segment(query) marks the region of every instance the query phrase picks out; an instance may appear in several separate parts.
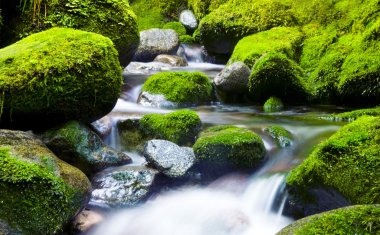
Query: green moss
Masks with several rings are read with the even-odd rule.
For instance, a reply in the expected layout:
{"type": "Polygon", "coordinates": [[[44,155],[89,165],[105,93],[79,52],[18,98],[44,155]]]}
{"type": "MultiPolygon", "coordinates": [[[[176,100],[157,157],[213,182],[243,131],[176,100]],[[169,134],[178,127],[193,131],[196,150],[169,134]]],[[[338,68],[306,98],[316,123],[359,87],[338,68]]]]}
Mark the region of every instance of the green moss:
{"type": "Polygon", "coordinates": [[[221,5],[227,2],[229,0],[188,0],[188,6],[194,13],[197,19],[199,20],[201,19],[209,13],[216,9],[221,5]]]}
{"type": "Polygon", "coordinates": [[[258,135],[251,131],[246,129],[233,126],[216,126],[207,129],[201,133],[193,148],[198,161],[205,162],[211,165],[211,168],[220,168],[231,165],[234,167],[246,169],[247,168],[251,168],[255,166],[263,159],[265,152],[265,148],[261,139],[258,135]]]}
{"type": "Polygon", "coordinates": [[[179,37],[180,42],[186,44],[190,44],[195,43],[195,41],[193,37],[189,35],[183,35],[179,37]]]}
{"type": "Polygon", "coordinates": [[[138,30],[141,31],[153,28],[161,28],[164,26],[165,22],[164,23],[165,18],[161,13],[161,11],[158,4],[159,4],[158,1],[144,0],[136,0],[130,5],[137,16],[138,30]]]}
{"type": "Polygon", "coordinates": [[[163,29],[171,29],[175,30],[180,37],[186,35],[186,28],[179,22],[170,22],[166,23],[163,27],[163,29]]]}
{"type": "Polygon", "coordinates": [[[292,144],[293,138],[292,134],[287,130],[284,128],[280,126],[271,126],[264,129],[265,133],[266,132],[274,139],[278,146],[283,148],[286,147],[290,146],[292,144]]]}
{"type": "Polygon", "coordinates": [[[201,125],[201,121],[199,117],[196,112],[188,110],[180,110],[165,115],[157,114],[149,114],[144,116],[140,121],[140,128],[145,136],[149,136],[150,139],[155,138],[168,140],[177,144],[181,145],[185,145],[194,143],[196,137],[199,131],[201,125]]]}
{"type": "Polygon", "coordinates": [[[62,229],[62,225],[68,221],[81,207],[85,201],[85,197],[89,190],[90,184],[87,178],[77,169],[59,160],[41,143],[28,134],[21,132],[8,131],[2,130],[0,140],[0,192],[0,220],[6,221],[12,228],[25,234],[52,234],[62,229]]]}
{"type": "Polygon", "coordinates": [[[122,83],[121,70],[117,56],[117,52],[109,39],[100,35],[72,29],[55,28],[32,35],[12,45],[0,50],[0,89],[2,93],[3,110],[2,121],[12,115],[13,124],[25,124],[31,126],[34,122],[53,125],[66,120],[75,119],[91,121],[104,115],[112,109],[119,95],[122,83]]]}
{"type": "Polygon", "coordinates": [[[293,61],[289,59],[284,55],[279,53],[271,52],[259,58],[253,68],[249,80],[249,90],[253,99],[258,101],[263,102],[270,96],[276,96],[288,103],[307,103],[310,95],[309,89],[305,80],[305,76],[303,70],[293,61]]]}
{"type": "Polygon", "coordinates": [[[46,9],[42,10],[40,15],[35,20],[31,20],[33,16],[32,10],[24,11],[22,25],[18,25],[17,29],[17,33],[24,36],[51,27],[66,27],[78,29],[85,31],[97,33],[110,38],[119,52],[120,62],[124,65],[129,63],[139,42],[139,37],[137,28],[136,17],[129,5],[128,0],[84,0],[80,1],[76,0],[64,0],[62,1],[47,1],[43,5],[46,9]]]}
{"type": "Polygon", "coordinates": [[[380,164],[380,118],[364,116],[343,127],[336,133],[323,143],[319,144],[309,157],[300,165],[290,172],[290,174],[287,178],[287,183],[292,186],[298,187],[302,189],[316,186],[329,187],[334,188],[354,204],[368,204],[380,202],[380,174],[379,170],[380,164]]]}
{"type": "Polygon", "coordinates": [[[275,52],[279,52],[285,54],[290,58],[295,59],[299,57],[299,50],[301,46],[303,38],[303,34],[296,28],[281,27],[277,27],[266,31],[262,32],[245,37],[238,42],[229,61],[229,65],[234,62],[240,61],[244,63],[251,68],[252,68],[257,59],[258,59],[264,54],[271,51],[275,52]]]}
{"type": "Polygon", "coordinates": [[[284,106],[281,100],[282,99],[280,99],[276,97],[271,97],[264,103],[263,108],[264,112],[270,113],[271,112],[277,112],[282,111],[284,106]]]}
{"type": "Polygon", "coordinates": [[[380,234],[380,205],[361,205],[359,206],[354,206],[338,209],[307,217],[297,221],[280,231],[277,235],[298,235],[321,234],[380,234]]]}
{"type": "Polygon", "coordinates": [[[362,116],[368,115],[369,116],[380,116],[380,106],[377,106],[379,107],[365,109],[355,110],[350,112],[346,112],[339,114],[332,115],[326,118],[327,119],[332,119],[338,121],[353,121],[357,119],[362,116]]]}
{"type": "Polygon", "coordinates": [[[211,99],[212,90],[212,86],[209,78],[202,73],[198,72],[162,72],[149,77],[144,84],[142,90],[148,92],[152,94],[160,94],[164,95],[167,100],[181,104],[193,104],[205,102],[211,99]]]}

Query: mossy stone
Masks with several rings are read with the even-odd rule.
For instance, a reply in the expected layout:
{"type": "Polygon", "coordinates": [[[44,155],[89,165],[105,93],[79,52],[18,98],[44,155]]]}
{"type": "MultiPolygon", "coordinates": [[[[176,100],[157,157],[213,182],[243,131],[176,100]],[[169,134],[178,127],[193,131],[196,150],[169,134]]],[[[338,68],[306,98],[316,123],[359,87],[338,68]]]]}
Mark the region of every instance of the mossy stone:
{"type": "Polygon", "coordinates": [[[353,121],[360,117],[367,115],[370,116],[380,116],[380,106],[373,108],[361,109],[343,113],[330,115],[331,116],[326,117],[326,119],[331,119],[337,121],[353,121]]]}
{"type": "Polygon", "coordinates": [[[74,119],[89,122],[93,121],[110,112],[118,99],[122,83],[121,70],[116,51],[111,40],[98,34],[65,28],[54,28],[46,31],[34,34],[14,44],[0,50],[0,80],[1,126],[14,126],[27,129],[46,128],[74,119]]]}
{"type": "Polygon", "coordinates": [[[63,224],[68,222],[71,217],[73,217],[84,204],[88,195],[91,186],[89,181],[85,175],[79,170],[58,159],[53,153],[44,146],[42,142],[32,135],[25,132],[5,130],[0,130],[0,192],[0,220],[4,221],[14,230],[23,234],[52,234],[61,230],[63,224]]]}
{"type": "Polygon", "coordinates": [[[257,61],[252,69],[252,72],[249,79],[249,89],[252,99],[263,103],[269,96],[277,96],[285,102],[288,103],[307,103],[310,97],[308,85],[305,80],[305,76],[303,71],[294,61],[289,59],[284,54],[273,52],[269,52],[268,54],[264,55],[257,61]]]}
{"type": "Polygon", "coordinates": [[[209,13],[216,9],[221,5],[227,2],[229,0],[188,0],[188,6],[192,11],[193,9],[194,14],[199,21],[201,19],[209,13]]]}
{"type": "Polygon", "coordinates": [[[314,215],[298,220],[281,230],[277,235],[298,235],[321,234],[380,234],[380,205],[363,205],[346,207],[314,215]]]}
{"type": "Polygon", "coordinates": [[[302,190],[313,187],[320,187],[333,188],[354,204],[371,204],[380,202],[380,174],[379,170],[380,164],[380,118],[376,117],[364,116],[349,124],[343,127],[327,140],[317,146],[308,158],[300,165],[291,171],[287,179],[287,184],[302,190]]]}
{"type": "Polygon", "coordinates": [[[245,63],[248,67],[252,68],[255,63],[260,57],[266,53],[271,52],[277,52],[282,53],[288,56],[288,58],[297,59],[300,53],[300,49],[302,46],[303,38],[303,34],[298,28],[284,27],[277,27],[269,30],[257,33],[243,38],[239,41],[235,47],[228,64],[238,61],[245,63]]]}
{"type": "Polygon", "coordinates": [[[200,72],[162,72],[157,74],[153,75],[147,79],[142,88],[142,92],[147,92],[151,94],[164,95],[167,101],[171,101],[180,105],[191,105],[204,103],[211,100],[212,90],[212,85],[210,80],[207,76],[200,72]]]}
{"type": "Polygon", "coordinates": [[[293,139],[294,139],[292,135],[289,131],[284,128],[280,126],[270,126],[264,129],[264,131],[270,135],[275,141],[278,146],[282,148],[291,146],[293,139]]]}
{"type": "Polygon", "coordinates": [[[195,43],[195,40],[192,36],[188,35],[183,35],[179,36],[179,39],[181,43],[186,44],[191,44],[195,43]]]}
{"type": "Polygon", "coordinates": [[[255,133],[247,129],[234,126],[230,126],[215,126],[202,131],[199,137],[193,147],[196,158],[198,162],[207,164],[210,168],[210,171],[215,170],[217,171],[224,168],[241,169],[249,169],[258,165],[263,159],[266,151],[262,139],[255,133]]]}
{"type": "Polygon", "coordinates": [[[284,106],[282,101],[278,97],[274,97],[272,96],[264,103],[263,108],[264,112],[268,113],[273,112],[278,112],[283,110],[284,106]]]}

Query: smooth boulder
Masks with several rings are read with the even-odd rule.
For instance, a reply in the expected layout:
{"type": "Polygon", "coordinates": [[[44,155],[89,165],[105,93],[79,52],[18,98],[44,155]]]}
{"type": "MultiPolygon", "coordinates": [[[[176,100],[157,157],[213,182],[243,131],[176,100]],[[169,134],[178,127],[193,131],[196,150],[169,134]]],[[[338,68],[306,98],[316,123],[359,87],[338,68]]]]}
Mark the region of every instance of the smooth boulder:
{"type": "Polygon", "coordinates": [[[238,94],[244,93],[248,91],[248,80],[251,72],[248,66],[241,62],[236,62],[232,64],[225,67],[214,79],[214,83],[218,89],[222,91],[227,93],[238,94]]]}
{"type": "Polygon", "coordinates": [[[151,164],[161,172],[170,177],[180,177],[185,175],[188,169],[192,167],[195,161],[195,157],[194,153],[192,149],[187,147],[181,147],[169,141],[163,140],[149,140],[145,145],[143,154],[147,161],[147,162],[151,164]]]}
{"type": "Polygon", "coordinates": [[[85,174],[76,168],[64,162],[58,158],[36,137],[30,133],[18,131],[4,130],[0,130],[0,221],[4,221],[10,228],[16,232],[11,234],[52,234],[56,232],[61,231],[63,224],[67,223],[85,204],[91,187],[90,183],[85,174]]]}
{"type": "Polygon", "coordinates": [[[193,31],[198,27],[198,23],[196,18],[193,12],[189,10],[185,10],[181,12],[179,18],[180,23],[185,26],[188,30],[193,31]]]}
{"type": "Polygon", "coordinates": [[[151,29],[145,30],[140,32],[140,43],[138,48],[134,56],[133,60],[135,61],[148,62],[153,61],[156,56],[163,54],[175,55],[179,47],[179,36],[174,30],[170,29],[151,29]]]}
{"type": "Polygon", "coordinates": [[[188,65],[187,61],[183,58],[178,56],[172,55],[158,55],[154,60],[154,62],[159,62],[170,65],[170,66],[177,67],[181,67],[186,66],[188,65]]]}
{"type": "Polygon", "coordinates": [[[120,93],[122,83],[121,70],[117,52],[111,40],[98,34],[65,28],[54,28],[43,32],[34,34],[14,44],[0,50],[0,83],[2,111],[0,126],[9,128],[32,129],[46,129],[71,120],[80,120],[84,122],[91,122],[110,112],[116,103],[120,93]]]}
{"type": "Polygon", "coordinates": [[[80,169],[88,175],[110,166],[116,166],[132,162],[131,159],[125,154],[109,147],[105,145],[101,138],[94,133],[84,124],[76,121],[71,121],[63,125],[54,129],[47,131],[40,136],[44,142],[57,156],[80,169]]]}

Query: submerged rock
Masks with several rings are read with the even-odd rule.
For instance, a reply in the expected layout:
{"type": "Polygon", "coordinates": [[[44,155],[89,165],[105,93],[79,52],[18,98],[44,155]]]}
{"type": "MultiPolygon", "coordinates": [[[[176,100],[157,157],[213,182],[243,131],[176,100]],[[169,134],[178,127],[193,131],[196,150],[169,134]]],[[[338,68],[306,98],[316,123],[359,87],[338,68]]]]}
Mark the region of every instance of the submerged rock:
{"type": "Polygon", "coordinates": [[[124,69],[123,74],[123,75],[127,76],[130,74],[139,74],[150,75],[163,71],[168,71],[172,69],[172,66],[168,64],[160,62],[151,62],[147,63],[137,62],[132,62],[124,69]]]}
{"type": "Polygon", "coordinates": [[[87,127],[83,124],[75,121],[71,121],[60,127],[46,132],[41,135],[44,142],[56,155],[67,162],[72,164],[80,169],[88,175],[110,166],[116,166],[131,162],[131,159],[126,154],[117,151],[105,145],[101,139],[87,127]]]}
{"type": "Polygon", "coordinates": [[[187,147],[181,147],[169,141],[163,140],[149,140],[145,145],[143,154],[147,161],[159,170],[166,175],[170,177],[180,177],[185,175],[188,169],[190,169],[194,163],[195,159],[194,153],[192,149],[187,147]]]}
{"type": "Polygon", "coordinates": [[[291,146],[291,145],[293,141],[293,137],[291,133],[287,130],[284,128],[280,126],[271,126],[264,129],[264,131],[270,135],[275,141],[279,147],[283,147],[282,148],[291,146]]]}
{"type": "Polygon", "coordinates": [[[185,59],[181,57],[173,55],[158,55],[154,60],[154,62],[159,62],[170,65],[170,66],[177,67],[186,66],[188,65],[185,59]]]}
{"type": "Polygon", "coordinates": [[[94,227],[104,221],[105,217],[105,216],[100,213],[90,209],[85,208],[85,209],[80,212],[75,218],[72,224],[72,229],[74,233],[83,233],[87,232],[94,227]]]}
{"type": "Polygon", "coordinates": [[[18,131],[0,130],[0,220],[5,222],[12,229],[17,233],[24,234],[52,234],[61,230],[63,224],[68,222],[68,220],[78,212],[85,203],[91,187],[90,183],[85,175],[81,171],[57,158],[43,143],[30,133],[18,131]]]}
{"type": "Polygon", "coordinates": [[[178,108],[179,105],[177,103],[173,102],[167,100],[164,95],[158,94],[151,94],[148,92],[143,91],[139,96],[137,102],[139,104],[143,106],[151,107],[164,108],[178,108]]]}
{"type": "Polygon", "coordinates": [[[0,126],[24,129],[46,129],[71,120],[80,120],[84,122],[92,122],[111,111],[119,97],[122,81],[120,65],[116,51],[111,40],[98,34],[64,28],[55,28],[29,36],[14,44],[0,50],[0,79],[1,101],[3,109],[0,126]]]}
{"type": "Polygon", "coordinates": [[[250,75],[251,72],[248,66],[241,62],[237,62],[225,67],[214,79],[214,83],[218,89],[224,92],[229,93],[236,94],[236,93],[240,94],[245,93],[248,91],[248,79],[250,75]]]}
{"type": "Polygon", "coordinates": [[[155,177],[158,172],[152,169],[144,167],[130,166],[127,166],[110,171],[102,173],[95,177],[94,182],[94,189],[92,192],[90,203],[101,206],[116,207],[124,207],[136,205],[140,203],[148,196],[155,177]]]}
{"type": "Polygon", "coordinates": [[[193,31],[198,27],[198,23],[196,18],[192,11],[188,10],[185,10],[180,13],[179,20],[188,30],[193,31]]]}
{"type": "Polygon", "coordinates": [[[138,61],[147,62],[152,61],[157,55],[164,54],[175,55],[178,49],[179,45],[179,39],[178,35],[174,30],[170,29],[148,29],[150,30],[140,31],[140,43],[138,48],[134,56],[134,60],[138,61]]]}

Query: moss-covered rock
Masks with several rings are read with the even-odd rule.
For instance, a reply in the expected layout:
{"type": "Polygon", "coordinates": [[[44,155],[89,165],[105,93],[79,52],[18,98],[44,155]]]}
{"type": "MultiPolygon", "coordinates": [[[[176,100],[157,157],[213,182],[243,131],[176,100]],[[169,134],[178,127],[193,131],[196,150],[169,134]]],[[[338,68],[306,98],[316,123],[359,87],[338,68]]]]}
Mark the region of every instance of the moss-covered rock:
{"type": "Polygon", "coordinates": [[[365,116],[343,127],[336,133],[323,143],[319,144],[309,157],[300,165],[290,172],[290,174],[287,178],[287,184],[294,188],[301,189],[298,191],[305,191],[309,188],[318,187],[332,188],[336,190],[353,203],[356,204],[371,204],[380,202],[380,174],[379,170],[380,164],[380,118],[365,116]]]}
{"type": "Polygon", "coordinates": [[[380,205],[361,205],[359,206],[352,206],[334,210],[318,214],[304,218],[295,222],[278,232],[277,235],[298,235],[321,234],[380,234],[380,205]]]}
{"type": "Polygon", "coordinates": [[[251,68],[260,57],[266,53],[271,52],[277,52],[282,53],[288,56],[288,58],[295,59],[299,57],[301,45],[303,40],[303,34],[298,28],[282,27],[277,27],[266,31],[255,34],[245,37],[239,41],[235,47],[232,55],[229,61],[229,63],[240,61],[244,63],[251,68]]]}
{"type": "Polygon", "coordinates": [[[348,112],[346,112],[338,114],[334,114],[324,118],[327,119],[331,119],[337,121],[353,121],[362,116],[368,115],[369,116],[380,116],[380,106],[377,106],[379,107],[365,109],[361,109],[348,112]]]}
{"type": "Polygon", "coordinates": [[[230,54],[238,41],[245,36],[246,36],[278,26],[291,26],[296,25],[297,22],[291,8],[280,1],[274,0],[231,0],[222,5],[201,20],[200,25],[200,32],[201,40],[209,52],[220,54],[230,54]]]}
{"type": "Polygon", "coordinates": [[[142,88],[142,92],[147,92],[151,94],[162,95],[164,96],[166,100],[173,102],[179,105],[179,106],[188,105],[200,104],[211,100],[212,90],[212,86],[211,82],[207,76],[202,73],[198,72],[163,72],[153,75],[147,79],[142,88]]]}
{"type": "Polygon", "coordinates": [[[119,122],[118,125],[119,132],[121,139],[121,144],[125,149],[142,151],[145,143],[147,140],[156,139],[161,139],[168,140],[182,146],[184,145],[191,146],[194,142],[200,130],[201,125],[201,121],[196,112],[188,110],[179,110],[165,115],[159,114],[148,114],[143,116],[140,120],[134,119],[129,119],[119,122]]]}
{"type": "Polygon", "coordinates": [[[98,34],[70,29],[54,28],[43,32],[32,35],[12,45],[0,50],[0,80],[1,126],[16,126],[27,129],[39,127],[47,128],[69,120],[76,119],[86,122],[95,120],[111,111],[116,102],[120,92],[122,83],[121,70],[116,51],[111,40],[98,34]]]}
{"type": "Polygon", "coordinates": [[[42,141],[61,159],[77,167],[88,175],[107,167],[125,164],[130,162],[132,160],[125,154],[117,151],[105,145],[102,140],[85,125],[82,123],[75,121],[71,121],[61,126],[41,134],[42,141]]]}
{"type": "Polygon", "coordinates": [[[306,103],[308,100],[310,95],[305,78],[304,72],[294,61],[289,59],[283,54],[274,52],[270,52],[259,59],[254,66],[249,80],[249,90],[253,99],[258,101],[263,102],[270,96],[277,96],[285,102],[288,103],[306,103]]]}
{"type": "Polygon", "coordinates": [[[278,112],[283,110],[284,106],[282,100],[277,97],[272,96],[264,103],[263,108],[264,112],[268,113],[273,112],[278,112]]]}
{"type": "Polygon", "coordinates": [[[181,43],[186,44],[192,44],[196,42],[196,41],[192,36],[188,35],[182,35],[178,37],[180,38],[179,39],[181,43]]]}
{"type": "Polygon", "coordinates": [[[256,134],[250,130],[234,126],[215,126],[202,131],[193,148],[198,162],[207,165],[206,170],[209,171],[218,171],[221,169],[229,168],[236,169],[248,169],[258,165],[263,159],[266,151],[262,139],[256,134]]]}
{"type": "Polygon", "coordinates": [[[23,234],[52,234],[62,229],[62,225],[78,212],[85,202],[91,186],[85,175],[79,170],[60,160],[37,139],[31,134],[18,131],[0,130],[0,220],[4,221],[13,229],[23,234]]]}
{"type": "Polygon", "coordinates": [[[292,144],[293,138],[292,134],[287,130],[284,128],[280,126],[271,126],[264,129],[264,131],[270,135],[275,141],[278,146],[284,148],[284,147],[288,147],[292,144]]]}
{"type": "Polygon", "coordinates": [[[33,16],[33,9],[29,9],[23,12],[23,20],[15,28],[16,32],[16,36],[21,35],[28,35],[52,27],[66,27],[78,29],[85,31],[97,33],[110,38],[118,51],[121,64],[126,65],[129,63],[139,42],[139,38],[136,20],[136,17],[129,5],[128,0],[84,0],[80,1],[76,0],[63,0],[61,1],[45,1],[41,6],[40,14],[33,16]]]}
{"type": "Polygon", "coordinates": [[[193,10],[194,13],[198,20],[202,19],[205,16],[212,11],[216,9],[221,5],[227,2],[229,0],[188,0],[188,7],[193,10]]]}
{"type": "Polygon", "coordinates": [[[173,29],[180,37],[186,35],[186,28],[179,22],[170,22],[166,23],[163,27],[163,29],[173,29]]]}

